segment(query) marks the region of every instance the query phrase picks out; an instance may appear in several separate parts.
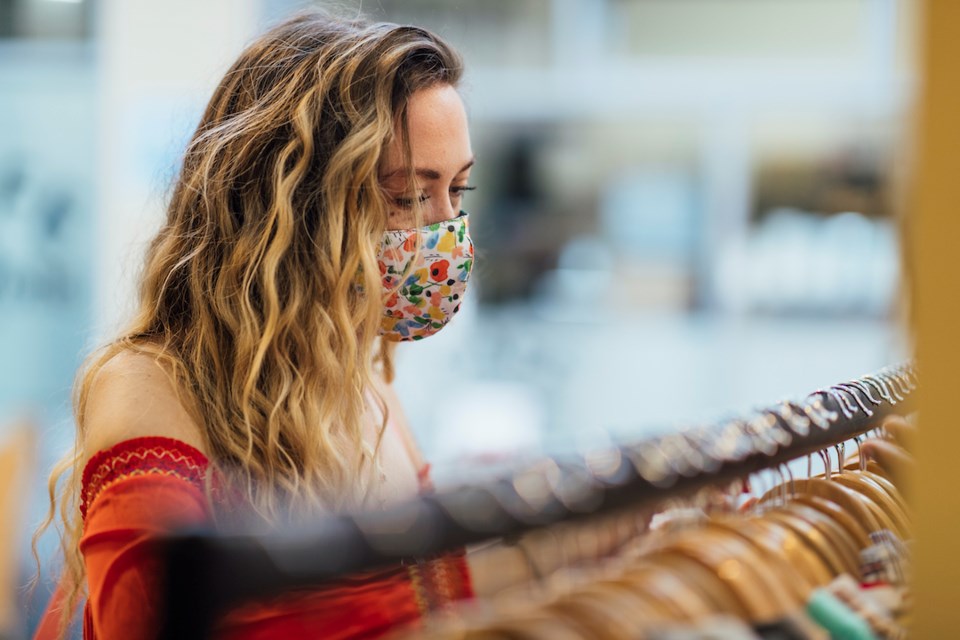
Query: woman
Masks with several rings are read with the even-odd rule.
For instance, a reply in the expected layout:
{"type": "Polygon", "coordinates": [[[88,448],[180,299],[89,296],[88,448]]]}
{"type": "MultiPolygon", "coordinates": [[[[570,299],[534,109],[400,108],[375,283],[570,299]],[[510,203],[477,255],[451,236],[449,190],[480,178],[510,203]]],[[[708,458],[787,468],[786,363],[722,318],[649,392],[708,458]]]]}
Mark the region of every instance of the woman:
{"type": "MultiPolygon", "coordinates": [[[[249,46],[220,82],[187,149],[164,224],[148,250],[137,315],[129,329],[94,358],[79,379],[76,393],[77,445],[50,483],[66,475],[59,498],[66,568],[61,587],[62,616],[48,616],[40,633],[59,632],[85,593],[84,634],[86,638],[149,637],[158,629],[157,576],[162,567],[150,539],[173,526],[253,519],[269,526],[292,517],[305,520],[335,509],[379,508],[428,488],[428,476],[391,387],[393,342],[423,338],[441,329],[458,310],[472,265],[473,249],[461,204],[473,162],[464,108],[456,88],[462,70],[459,56],[437,36],[419,28],[334,19],[314,12],[285,21],[249,46]]],[[[373,637],[417,619],[430,608],[472,594],[463,554],[452,554],[423,569],[403,568],[361,576],[319,591],[229,613],[219,626],[222,637],[373,637]]]]}

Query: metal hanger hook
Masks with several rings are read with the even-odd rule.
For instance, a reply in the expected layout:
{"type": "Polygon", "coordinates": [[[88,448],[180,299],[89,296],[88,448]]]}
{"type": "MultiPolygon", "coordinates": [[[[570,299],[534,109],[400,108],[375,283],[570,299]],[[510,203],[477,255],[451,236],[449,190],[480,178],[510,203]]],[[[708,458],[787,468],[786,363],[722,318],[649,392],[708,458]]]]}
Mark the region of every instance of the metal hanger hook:
{"type": "Polygon", "coordinates": [[[780,478],[780,493],[782,500],[782,504],[785,506],[789,502],[790,494],[788,494],[788,490],[787,481],[782,468],[783,465],[779,465],[775,468],[780,478]]]}
{"type": "Polygon", "coordinates": [[[793,473],[788,463],[784,463],[784,467],[787,473],[789,479],[790,487],[790,491],[791,495],[795,496],[797,494],[796,489],[793,473]]]}
{"type": "Polygon", "coordinates": [[[849,383],[842,383],[838,386],[844,389],[847,389],[861,409],[868,416],[872,416],[873,412],[863,401],[857,391],[864,392],[857,384],[849,383]]]}
{"type": "Polygon", "coordinates": [[[885,381],[890,392],[898,401],[902,401],[905,399],[899,389],[899,385],[896,384],[894,376],[888,371],[881,371],[876,376],[885,381]]]}
{"type": "Polygon", "coordinates": [[[832,474],[831,468],[832,464],[830,458],[828,449],[823,449],[818,452],[824,464],[824,476],[826,480],[831,480],[832,474]]]}
{"type": "Polygon", "coordinates": [[[863,380],[875,387],[882,398],[892,405],[897,404],[897,400],[892,395],[885,379],[871,374],[869,374],[862,377],[863,380]]]}
{"type": "Polygon", "coordinates": [[[856,443],[857,449],[858,460],[860,471],[866,471],[866,461],[863,456],[862,451],[862,446],[863,436],[859,435],[853,438],[854,442],[856,443]]]}
{"type": "Polygon", "coordinates": [[[864,388],[871,388],[879,394],[881,399],[878,404],[882,403],[881,401],[884,400],[893,404],[893,400],[885,388],[882,387],[874,378],[864,376],[860,381],[864,386],[864,388]]]}
{"type": "Polygon", "coordinates": [[[882,400],[877,398],[872,395],[870,386],[863,380],[857,379],[859,380],[852,380],[846,383],[847,384],[853,386],[862,392],[864,395],[872,404],[877,405],[882,404],[882,400]]]}
{"type": "MultiPolygon", "coordinates": [[[[852,395],[856,400],[858,395],[841,385],[835,385],[831,387],[831,389],[840,403],[841,401],[848,411],[844,413],[849,418],[851,418],[857,413],[858,409],[857,405],[850,401],[848,395],[852,395]]],[[[859,399],[857,403],[859,405],[859,399]]]]}
{"type": "Polygon", "coordinates": [[[890,373],[893,381],[903,396],[907,397],[912,391],[906,381],[905,376],[902,371],[897,370],[890,373]]]}

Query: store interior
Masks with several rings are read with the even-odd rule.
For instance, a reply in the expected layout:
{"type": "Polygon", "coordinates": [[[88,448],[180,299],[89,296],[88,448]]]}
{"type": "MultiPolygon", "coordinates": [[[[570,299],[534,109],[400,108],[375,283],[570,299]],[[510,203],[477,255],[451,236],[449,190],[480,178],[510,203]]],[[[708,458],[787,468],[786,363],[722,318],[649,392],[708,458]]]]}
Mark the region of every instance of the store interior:
{"type": "MultiPolygon", "coordinates": [[[[481,487],[499,500],[525,499],[523,508],[477,527],[432,510],[394,539],[373,521],[311,538],[313,546],[364,539],[352,570],[498,538],[511,542],[490,551],[520,577],[498,587],[516,607],[492,599],[416,631],[432,637],[596,637],[583,622],[555,623],[566,606],[618,637],[647,637],[650,628],[616,612],[633,607],[668,631],[706,631],[700,609],[723,614],[716,592],[690,596],[704,565],[717,570],[723,559],[704,558],[675,585],[686,608],[597,586],[623,567],[642,585],[714,544],[733,553],[736,527],[772,531],[763,508],[741,522],[729,513],[711,534],[685,529],[713,508],[720,483],[734,509],[744,509],[743,480],[780,499],[808,474],[856,474],[874,473],[867,482],[893,541],[864,526],[821,566],[766,556],[753,579],[775,595],[742,587],[728,634],[648,637],[756,637],[764,623],[839,601],[870,626],[871,637],[938,637],[960,619],[943,603],[960,563],[942,559],[959,511],[951,508],[948,412],[957,342],[949,328],[959,271],[949,260],[958,225],[946,207],[957,189],[949,143],[960,135],[949,115],[960,85],[947,71],[958,9],[938,0],[393,0],[328,2],[296,0],[0,0],[0,434],[22,451],[4,466],[17,490],[3,503],[10,514],[0,625],[14,637],[32,636],[59,572],[55,531],[39,539],[40,585],[30,594],[22,587],[37,572],[29,537],[48,509],[46,477],[75,437],[71,390],[79,364],[129,319],[143,251],[158,227],[186,145],[214,86],[241,49],[265,28],[303,8],[319,7],[432,29],[458,47],[467,65],[460,92],[467,107],[476,164],[466,200],[477,254],[468,305],[448,328],[426,341],[398,347],[396,387],[441,496],[481,487]],[[881,422],[908,407],[918,463],[908,479],[868,463],[854,436],[897,438],[881,422]],[[670,463],[670,482],[635,468],[634,481],[605,482],[591,455],[643,451],[651,442],[670,463]],[[554,476],[575,458],[609,507],[570,507],[554,476]],[[863,599],[862,561],[864,550],[896,556],[882,571],[898,598],[896,606],[863,599]],[[792,405],[813,424],[822,408],[830,427],[808,433],[782,416],[772,426],[750,421],[792,405]],[[531,471],[562,510],[517,490],[531,471]],[[739,424],[747,452],[722,449],[718,428],[739,424]],[[711,445],[680,452],[676,434],[701,434],[711,445]],[[812,605],[792,580],[833,599],[812,605]],[[685,455],[706,460],[684,467],[670,458],[685,455]],[[488,488],[505,483],[515,488],[509,499],[488,488]],[[429,545],[409,533],[431,531],[429,545]]],[[[328,581],[347,571],[320,563],[301,574],[328,581]]],[[[297,583],[280,568],[270,583],[278,589],[297,583]]],[[[238,573],[236,586],[264,576],[238,573]]],[[[202,585],[204,566],[186,582],[202,585]]]]}

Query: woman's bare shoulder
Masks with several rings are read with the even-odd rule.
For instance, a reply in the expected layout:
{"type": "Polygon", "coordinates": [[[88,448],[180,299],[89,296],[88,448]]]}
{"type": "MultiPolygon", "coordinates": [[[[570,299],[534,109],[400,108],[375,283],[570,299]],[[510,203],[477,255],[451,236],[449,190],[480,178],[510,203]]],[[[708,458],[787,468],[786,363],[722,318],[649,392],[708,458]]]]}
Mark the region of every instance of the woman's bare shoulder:
{"type": "Polygon", "coordinates": [[[204,444],[200,428],[186,411],[177,395],[172,377],[152,354],[122,351],[105,362],[94,375],[89,388],[85,406],[83,447],[85,459],[102,450],[128,439],[147,436],[161,436],[178,439],[204,452],[204,444]]]}

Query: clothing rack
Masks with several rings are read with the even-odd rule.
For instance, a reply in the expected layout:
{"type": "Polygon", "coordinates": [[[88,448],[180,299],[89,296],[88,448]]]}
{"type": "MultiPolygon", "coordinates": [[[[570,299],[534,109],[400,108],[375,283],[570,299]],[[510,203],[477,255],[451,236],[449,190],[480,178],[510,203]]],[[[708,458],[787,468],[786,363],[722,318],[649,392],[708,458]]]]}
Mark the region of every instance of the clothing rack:
{"type": "Polygon", "coordinates": [[[886,415],[912,412],[918,383],[915,367],[910,362],[813,392],[801,401],[784,401],[740,417],[643,440],[574,459],[547,458],[480,484],[458,487],[413,499],[388,510],[331,517],[310,528],[266,536],[222,534],[211,531],[186,531],[164,540],[168,563],[166,613],[162,638],[205,638],[217,614],[242,602],[275,596],[289,590],[311,587],[353,572],[400,564],[496,538],[509,538],[537,528],[630,508],[637,509],[732,481],[832,447],[875,429],[886,415]]]}

